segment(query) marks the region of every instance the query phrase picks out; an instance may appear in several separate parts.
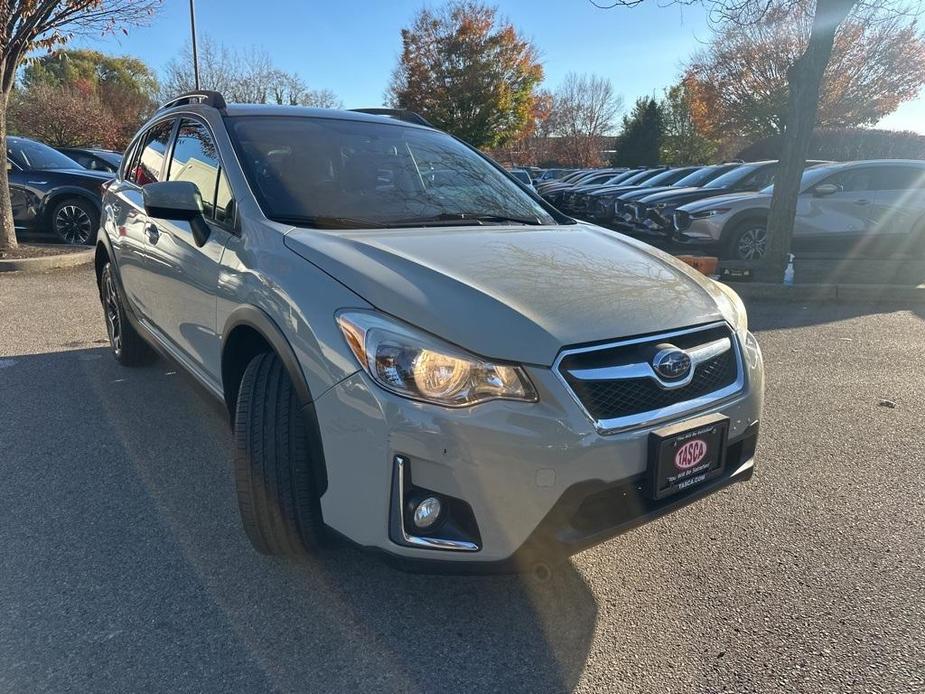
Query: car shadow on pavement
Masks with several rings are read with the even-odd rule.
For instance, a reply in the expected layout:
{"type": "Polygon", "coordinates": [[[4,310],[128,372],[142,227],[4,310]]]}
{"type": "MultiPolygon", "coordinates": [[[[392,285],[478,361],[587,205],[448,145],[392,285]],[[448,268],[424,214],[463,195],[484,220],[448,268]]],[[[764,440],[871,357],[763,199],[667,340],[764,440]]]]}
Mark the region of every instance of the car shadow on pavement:
{"type": "Polygon", "coordinates": [[[226,421],[194,384],[164,360],[140,370],[119,367],[104,347],[0,359],[0,447],[4,480],[0,492],[0,600],[11,612],[0,624],[0,645],[12,666],[0,674],[0,688],[22,691],[37,689],[251,691],[570,691],[585,667],[599,609],[585,579],[568,563],[544,584],[529,576],[433,576],[401,573],[354,547],[338,547],[320,558],[295,561],[257,555],[249,545],[238,520],[231,467],[231,437],[226,421]]]}

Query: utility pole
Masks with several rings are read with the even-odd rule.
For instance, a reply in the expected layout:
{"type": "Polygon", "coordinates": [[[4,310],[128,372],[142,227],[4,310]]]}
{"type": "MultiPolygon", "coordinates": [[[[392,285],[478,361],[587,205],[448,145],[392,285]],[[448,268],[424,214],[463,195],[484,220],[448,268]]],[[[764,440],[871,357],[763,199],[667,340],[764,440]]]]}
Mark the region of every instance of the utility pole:
{"type": "Polygon", "coordinates": [[[194,88],[198,91],[200,87],[196,32],[195,17],[195,0],[189,0],[190,10],[190,21],[192,44],[192,55],[194,75],[194,88]]]}

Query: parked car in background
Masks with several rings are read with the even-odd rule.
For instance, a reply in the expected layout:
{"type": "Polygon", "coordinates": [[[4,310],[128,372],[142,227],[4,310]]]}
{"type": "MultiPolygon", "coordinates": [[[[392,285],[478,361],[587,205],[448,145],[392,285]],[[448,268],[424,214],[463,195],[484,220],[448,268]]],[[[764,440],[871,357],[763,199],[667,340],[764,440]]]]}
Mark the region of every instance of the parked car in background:
{"type": "MultiPolygon", "coordinates": [[[[631,219],[619,230],[644,237],[654,234],[661,237],[670,236],[673,229],[673,215],[675,210],[682,205],[699,200],[733,193],[756,192],[772,182],[777,169],[777,161],[762,161],[742,164],[734,164],[732,169],[698,187],[681,188],[669,190],[643,197],[634,201],[628,205],[631,219]]],[[[810,159],[806,166],[814,166],[825,162],[810,159]]]]}
{"type": "MultiPolygon", "coordinates": [[[[640,183],[638,189],[653,192],[664,190],[701,167],[685,167],[664,169],[640,183]]],[[[590,194],[597,190],[600,186],[595,185],[575,188],[563,197],[559,209],[574,216],[586,216],[589,208],[590,194]]],[[[605,185],[615,185],[626,179],[620,178],[606,183],[605,185]]]]}
{"type": "Polygon", "coordinates": [[[7,136],[7,164],[14,223],[18,231],[53,233],[59,241],[70,244],[91,244],[95,242],[100,221],[101,185],[113,178],[113,174],[84,169],[77,162],[45,144],[23,137],[7,136]]]}
{"type": "Polygon", "coordinates": [[[515,169],[510,169],[509,173],[526,185],[532,185],[533,183],[532,179],[528,171],[521,169],[517,168],[515,169]]]}
{"type": "Polygon", "coordinates": [[[573,172],[573,169],[561,168],[553,168],[549,169],[541,170],[535,178],[538,183],[559,179],[573,172]]]}
{"type": "Polygon", "coordinates": [[[583,186],[603,185],[624,173],[626,169],[599,169],[591,172],[570,182],[554,186],[545,190],[541,193],[542,197],[548,202],[558,207],[564,199],[565,195],[583,186]]]}
{"type": "Polygon", "coordinates": [[[118,169],[121,163],[122,157],[122,153],[109,150],[90,148],[70,148],[58,147],[57,150],[75,161],[86,169],[111,173],[115,173],[118,169]]]}
{"type": "Polygon", "coordinates": [[[159,110],[132,141],[118,179],[108,187],[95,269],[114,358],[128,367],[149,359],[152,345],[173,358],[227,408],[235,434],[235,477],[242,524],[254,547],[262,553],[299,556],[320,550],[328,530],[413,566],[466,571],[508,571],[543,567],[752,476],[763,402],[764,365],[743,304],[732,289],[649,247],[563,215],[515,182],[481,153],[404,111],[392,118],[326,109],[225,103],[218,93],[183,96],[159,110]]]}
{"type": "Polygon", "coordinates": [[[608,207],[612,210],[613,202],[619,194],[632,190],[636,190],[647,181],[668,170],[664,167],[657,168],[635,170],[631,176],[625,178],[614,184],[605,184],[588,193],[589,199],[586,204],[586,217],[596,223],[606,223],[612,216],[612,211],[608,211],[608,207]]]}
{"type": "Polygon", "coordinates": [[[558,187],[571,184],[588,175],[601,170],[589,169],[578,169],[567,173],[560,177],[547,180],[541,183],[537,186],[537,190],[541,195],[546,191],[558,187]]]}
{"type": "MultiPolygon", "coordinates": [[[[792,250],[797,253],[808,250],[837,250],[840,256],[903,253],[922,255],[925,250],[925,162],[912,160],[875,160],[816,166],[803,172],[794,226],[792,250]]],[[[767,217],[774,186],[769,186],[758,193],[718,196],[680,206],[673,216],[675,240],[686,246],[708,249],[725,258],[758,261],[767,251],[767,217]]]]}
{"type": "Polygon", "coordinates": [[[625,170],[616,174],[602,182],[597,182],[588,184],[580,183],[570,188],[560,201],[559,208],[569,214],[575,214],[579,209],[583,212],[585,208],[579,198],[585,198],[589,193],[597,190],[604,186],[615,186],[641,173],[641,170],[625,170]]]}
{"type": "Polygon", "coordinates": [[[609,205],[602,211],[602,215],[607,217],[601,220],[613,228],[623,231],[635,231],[635,210],[628,207],[632,202],[653,194],[663,192],[671,192],[685,188],[700,187],[738,166],[738,164],[723,164],[700,167],[677,180],[669,186],[664,186],[656,188],[645,185],[609,196],[609,205]]]}

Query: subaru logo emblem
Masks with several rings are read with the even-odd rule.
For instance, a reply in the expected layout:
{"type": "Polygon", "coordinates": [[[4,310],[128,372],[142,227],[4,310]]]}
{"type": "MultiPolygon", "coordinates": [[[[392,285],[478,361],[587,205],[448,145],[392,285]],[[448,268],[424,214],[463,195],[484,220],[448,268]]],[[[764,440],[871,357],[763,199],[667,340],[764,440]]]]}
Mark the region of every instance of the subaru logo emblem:
{"type": "Polygon", "coordinates": [[[691,369],[691,358],[686,352],[672,345],[662,345],[659,350],[652,359],[652,366],[655,372],[661,377],[668,380],[674,380],[686,377],[689,373],[691,369]]]}

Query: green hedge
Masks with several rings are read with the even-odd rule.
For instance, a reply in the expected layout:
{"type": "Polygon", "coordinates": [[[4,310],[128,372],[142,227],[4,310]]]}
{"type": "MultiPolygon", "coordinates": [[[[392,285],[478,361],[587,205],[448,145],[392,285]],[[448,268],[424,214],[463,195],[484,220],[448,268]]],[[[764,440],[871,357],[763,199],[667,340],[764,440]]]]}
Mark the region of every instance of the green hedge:
{"type": "MultiPolygon", "coordinates": [[[[906,131],[893,131],[857,128],[841,128],[839,129],[816,129],[812,138],[808,158],[841,161],[872,159],[925,159],[925,136],[906,131]]],[[[781,135],[775,135],[756,142],[740,151],[737,157],[746,161],[753,161],[779,158],[781,151],[781,135]]]]}

